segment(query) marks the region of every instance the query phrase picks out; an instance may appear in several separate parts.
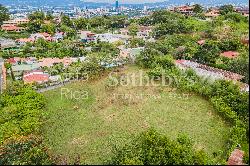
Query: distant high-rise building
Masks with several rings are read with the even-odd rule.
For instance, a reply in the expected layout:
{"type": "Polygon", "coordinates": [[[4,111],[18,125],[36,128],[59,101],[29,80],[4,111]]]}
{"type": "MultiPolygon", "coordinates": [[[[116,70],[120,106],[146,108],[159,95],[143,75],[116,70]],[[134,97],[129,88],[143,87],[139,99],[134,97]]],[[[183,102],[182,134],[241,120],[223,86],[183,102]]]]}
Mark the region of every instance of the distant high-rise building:
{"type": "Polygon", "coordinates": [[[116,10],[118,10],[119,4],[118,5],[118,0],[116,0],[115,7],[116,10]]]}

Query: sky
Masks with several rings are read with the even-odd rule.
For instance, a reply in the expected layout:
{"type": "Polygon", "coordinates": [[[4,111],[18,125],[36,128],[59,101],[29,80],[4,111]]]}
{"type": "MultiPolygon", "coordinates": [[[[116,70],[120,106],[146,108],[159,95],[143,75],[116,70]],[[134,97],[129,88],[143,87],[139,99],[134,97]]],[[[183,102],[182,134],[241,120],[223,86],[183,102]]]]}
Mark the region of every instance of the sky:
{"type": "MultiPolygon", "coordinates": [[[[198,3],[200,2],[202,3],[211,2],[211,3],[219,1],[222,2],[235,2],[235,3],[239,2],[243,3],[242,2],[248,3],[250,1],[248,0],[182,0],[181,2],[185,3],[198,2],[198,3]]],[[[134,3],[132,4],[139,3],[144,3],[155,2],[159,2],[168,1],[175,2],[175,0],[118,0],[120,4],[127,3],[134,3]]],[[[82,0],[80,1],[91,2],[105,2],[113,4],[116,1],[114,0],[82,0]]],[[[180,2],[180,0],[177,1],[180,2]]]]}
{"type": "MultiPolygon", "coordinates": [[[[117,0],[120,1],[118,2],[122,4],[123,3],[133,3],[134,4],[135,3],[139,3],[137,4],[142,3],[157,2],[161,2],[166,1],[168,0],[117,0]]],[[[115,0],[82,0],[85,2],[104,2],[111,3],[111,4],[115,2],[115,0]]]]}
{"type": "MultiPolygon", "coordinates": [[[[162,2],[165,0],[117,0],[121,3],[141,3],[156,2],[162,2]]],[[[85,1],[96,2],[104,2],[104,1],[109,3],[113,3],[115,1],[113,0],[87,0],[85,1]]]]}

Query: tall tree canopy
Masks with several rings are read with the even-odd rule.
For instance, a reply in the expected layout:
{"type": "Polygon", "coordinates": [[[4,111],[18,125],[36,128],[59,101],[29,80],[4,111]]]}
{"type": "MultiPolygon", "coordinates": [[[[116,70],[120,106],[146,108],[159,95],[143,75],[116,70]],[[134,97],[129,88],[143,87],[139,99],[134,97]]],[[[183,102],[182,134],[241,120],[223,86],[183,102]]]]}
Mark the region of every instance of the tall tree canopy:
{"type": "Polygon", "coordinates": [[[2,25],[3,21],[8,20],[9,19],[9,15],[8,10],[7,8],[0,4],[0,25],[2,25]]]}
{"type": "Polygon", "coordinates": [[[220,14],[224,15],[230,13],[234,11],[234,7],[231,5],[224,5],[220,7],[220,14]]]}

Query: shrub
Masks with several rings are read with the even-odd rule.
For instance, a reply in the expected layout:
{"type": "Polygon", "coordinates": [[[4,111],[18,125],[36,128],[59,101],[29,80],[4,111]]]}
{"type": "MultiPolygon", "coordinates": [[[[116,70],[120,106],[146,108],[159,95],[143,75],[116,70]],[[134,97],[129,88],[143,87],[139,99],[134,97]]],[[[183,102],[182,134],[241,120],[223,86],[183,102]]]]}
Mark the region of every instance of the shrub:
{"type": "Polygon", "coordinates": [[[12,138],[5,141],[0,147],[0,165],[45,165],[52,164],[48,155],[45,148],[42,145],[41,138],[34,135],[30,135],[28,136],[24,136],[17,138],[12,138]]]}
{"type": "Polygon", "coordinates": [[[122,165],[128,164],[149,165],[181,165],[185,164],[191,165],[196,164],[200,165],[207,164],[211,162],[204,151],[196,151],[193,147],[193,143],[187,136],[183,135],[178,136],[177,140],[171,140],[166,136],[159,133],[152,129],[144,132],[134,139],[131,144],[128,144],[114,152],[114,156],[112,158],[109,162],[109,164],[122,165]]]}

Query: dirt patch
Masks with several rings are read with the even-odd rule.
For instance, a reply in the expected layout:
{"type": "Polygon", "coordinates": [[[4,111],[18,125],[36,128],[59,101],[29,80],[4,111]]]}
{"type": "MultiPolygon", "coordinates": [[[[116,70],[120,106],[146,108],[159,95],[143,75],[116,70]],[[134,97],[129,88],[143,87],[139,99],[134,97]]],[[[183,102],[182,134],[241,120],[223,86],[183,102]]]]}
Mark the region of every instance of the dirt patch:
{"type": "Polygon", "coordinates": [[[73,140],[68,143],[71,145],[73,145],[82,146],[88,143],[87,139],[83,136],[80,137],[71,139],[73,140]]]}

